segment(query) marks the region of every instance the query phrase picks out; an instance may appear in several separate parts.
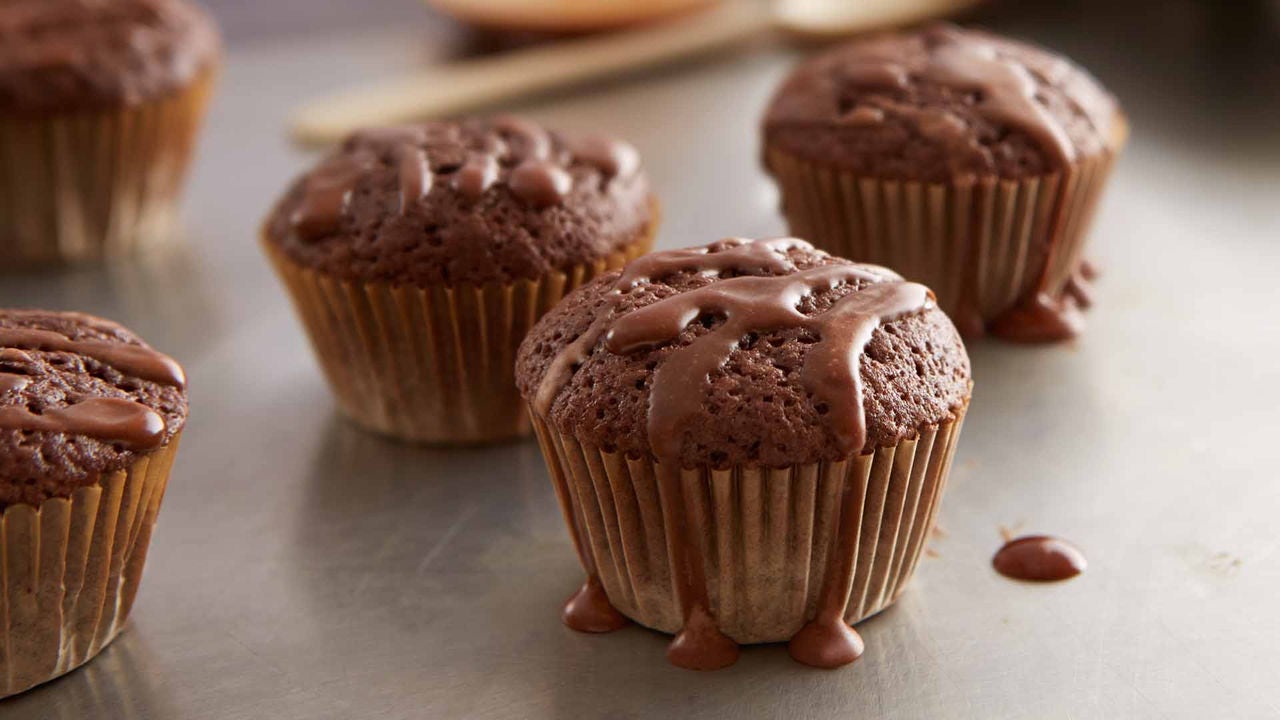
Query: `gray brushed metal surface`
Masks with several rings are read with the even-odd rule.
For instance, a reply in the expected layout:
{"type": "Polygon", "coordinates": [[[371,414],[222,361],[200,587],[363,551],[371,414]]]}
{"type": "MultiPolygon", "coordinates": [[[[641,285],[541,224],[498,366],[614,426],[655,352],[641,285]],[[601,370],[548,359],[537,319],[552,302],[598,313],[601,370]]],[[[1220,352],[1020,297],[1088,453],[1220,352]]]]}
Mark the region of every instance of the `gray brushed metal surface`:
{"type": "MultiPolygon", "coordinates": [[[[230,58],[188,196],[186,241],[178,249],[108,269],[0,280],[0,305],[83,309],[119,319],[187,364],[193,411],[130,628],[92,664],[0,706],[0,718],[238,719],[243,718],[909,718],[1280,717],[1280,555],[1278,551],[1280,358],[1280,126],[1274,39],[1240,43],[1238,19],[1205,23],[1203,5],[1172,3],[1159,15],[1133,10],[1110,26],[1079,23],[1065,4],[1041,4],[1046,22],[992,15],[989,25],[1034,34],[1087,61],[1123,97],[1134,121],[1134,137],[1097,223],[1094,248],[1105,272],[1087,336],[1070,346],[1031,349],[984,342],[972,346],[977,389],[930,556],[899,605],[860,626],[869,652],[853,667],[829,673],[798,667],[780,647],[748,648],[732,670],[698,675],[666,665],[663,636],[633,627],[605,638],[575,634],[558,623],[559,605],[581,578],[535,443],[456,452],[408,447],[362,433],[338,418],[284,296],[256,249],[255,226],[285,183],[309,158],[288,148],[281,130],[289,109],[306,97],[415,63],[433,50],[408,31],[272,47],[238,46],[230,58]],[[1092,563],[1084,577],[1051,587],[1011,583],[988,569],[1002,526],[1063,534],[1083,547],[1092,563]]],[[[662,246],[693,245],[731,234],[780,234],[775,194],[756,164],[755,121],[773,83],[796,58],[792,51],[766,49],[514,107],[550,124],[613,130],[636,141],[666,206],[662,246]]]]}

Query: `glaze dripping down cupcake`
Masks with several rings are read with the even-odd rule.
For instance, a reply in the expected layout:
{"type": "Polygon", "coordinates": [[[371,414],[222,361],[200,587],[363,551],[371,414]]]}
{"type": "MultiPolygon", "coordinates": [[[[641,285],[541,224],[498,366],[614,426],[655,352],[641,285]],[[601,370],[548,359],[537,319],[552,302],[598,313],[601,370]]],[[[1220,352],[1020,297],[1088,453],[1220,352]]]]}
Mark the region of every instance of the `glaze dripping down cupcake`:
{"type": "Polygon", "coordinates": [[[758,241],[731,239],[702,248],[655,253],[632,262],[617,275],[605,276],[570,296],[532,330],[517,360],[517,381],[530,404],[588,581],[566,609],[566,623],[579,627],[578,608],[599,608],[602,595],[625,616],[676,635],[668,654],[676,665],[707,670],[734,662],[737,643],[794,640],[792,654],[809,664],[830,665],[856,660],[862,643],[848,625],[892,602],[920,547],[911,539],[928,524],[969,393],[968,359],[953,326],[934,304],[931,291],[882,267],[855,264],[822,253],[800,239],[758,241]],[[907,522],[902,544],[883,558],[856,557],[857,516],[883,510],[847,506],[839,488],[850,483],[914,501],[896,520],[907,522]],[[766,528],[798,513],[824,520],[800,533],[766,528]],[[925,455],[914,477],[891,472],[893,453],[925,455]],[[755,566],[749,557],[772,558],[768,566],[755,566]],[[854,584],[854,577],[874,581],[876,587],[854,584]]]}
{"type": "Polygon", "coordinates": [[[838,254],[883,263],[931,285],[943,306],[970,336],[989,331],[1010,339],[1036,342],[1066,339],[1081,330],[1080,309],[1087,305],[1088,278],[1083,252],[1090,217],[1128,129],[1115,99],[1075,64],[1048,51],[992,34],[936,24],[920,30],[876,35],[850,42],[800,65],[774,94],[763,123],[765,163],[782,190],[783,208],[793,229],[838,254]]]}

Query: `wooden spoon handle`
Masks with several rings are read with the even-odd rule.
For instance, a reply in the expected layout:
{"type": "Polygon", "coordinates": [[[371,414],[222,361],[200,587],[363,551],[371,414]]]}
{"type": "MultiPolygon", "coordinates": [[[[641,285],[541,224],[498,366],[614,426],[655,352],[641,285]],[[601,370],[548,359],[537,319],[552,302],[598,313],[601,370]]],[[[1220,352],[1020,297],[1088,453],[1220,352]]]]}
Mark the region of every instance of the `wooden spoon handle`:
{"type": "Polygon", "coordinates": [[[513,51],[502,55],[435,66],[377,86],[359,89],[308,103],[296,111],[292,129],[297,140],[311,145],[338,141],[355,128],[449,115],[492,103],[686,58],[741,42],[771,27],[771,15],[762,3],[733,0],[697,14],[652,26],[513,51]]]}

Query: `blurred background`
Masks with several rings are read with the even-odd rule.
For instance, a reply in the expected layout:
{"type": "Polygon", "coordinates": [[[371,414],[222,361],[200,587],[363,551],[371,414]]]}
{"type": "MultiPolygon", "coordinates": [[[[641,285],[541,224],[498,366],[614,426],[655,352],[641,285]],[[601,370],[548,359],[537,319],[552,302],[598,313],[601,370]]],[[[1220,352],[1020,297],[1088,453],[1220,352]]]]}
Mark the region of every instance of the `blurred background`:
{"type": "MultiPolygon", "coordinates": [[[[959,20],[980,24],[1042,42],[1068,55],[1098,75],[1140,117],[1148,112],[1159,115],[1159,131],[1193,133],[1199,142],[1246,149],[1247,153],[1276,157],[1280,141],[1280,0],[994,0],[974,3],[970,0],[954,16],[959,20]]],[[[326,36],[375,35],[393,29],[401,36],[422,37],[422,63],[489,53],[554,40],[544,34],[481,30],[417,0],[205,0],[222,24],[230,48],[258,48],[280,43],[315,42],[326,36]]],[[[535,5],[501,0],[495,4],[535,5]]],[[[925,3],[945,8],[946,2],[925,3]]],[[[870,5],[893,5],[875,0],[870,5]]],[[[484,5],[473,0],[462,5],[484,5]]]]}

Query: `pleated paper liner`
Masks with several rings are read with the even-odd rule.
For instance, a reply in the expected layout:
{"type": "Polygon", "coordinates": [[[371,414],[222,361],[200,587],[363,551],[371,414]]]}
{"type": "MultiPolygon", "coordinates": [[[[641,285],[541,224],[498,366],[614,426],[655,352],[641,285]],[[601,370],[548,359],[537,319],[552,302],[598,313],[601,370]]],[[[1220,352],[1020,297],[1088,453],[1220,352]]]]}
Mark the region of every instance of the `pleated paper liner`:
{"type": "Polygon", "coordinates": [[[128,468],[102,477],[97,484],[79,489],[68,498],[53,498],[36,506],[12,505],[0,514],[0,665],[0,697],[15,694],[65,674],[91,659],[116,637],[127,620],[140,584],[150,538],[179,442],[177,435],[167,445],[141,459],[128,468]]]}
{"type": "MultiPolygon", "coordinates": [[[[720,631],[739,643],[785,642],[816,614],[829,575],[839,583],[841,558],[833,557],[840,531],[852,535],[853,573],[845,591],[844,619],[852,625],[891,605],[902,593],[915,568],[934,522],[966,409],[960,407],[953,420],[924,428],[900,444],[839,462],[823,462],[778,469],[739,466],[724,470],[683,469],[683,491],[689,511],[683,516],[697,542],[706,578],[710,609],[720,631]],[[855,508],[852,517],[840,517],[845,508],[855,508]],[[845,491],[854,493],[852,505],[845,491]]],[[[683,621],[671,575],[673,562],[668,544],[656,462],[648,458],[631,458],[580,443],[535,415],[535,427],[570,530],[587,574],[597,574],[612,605],[639,624],[668,633],[680,631],[683,621]]]]}
{"type": "Polygon", "coordinates": [[[968,183],[923,183],[862,177],[809,162],[775,149],[768,150],[768,164],[781,190],[783,209],[793,233],[838,256],[884,265],[935,290],[941,309],[963,322],[976,313],[985,325],[1039,291],[1058,299],[1083,259],[1089,225],[1127,130],[1120,122],[1112,151],[1086,158],[1064,172],[1017,181],[987,177],[968,183]]]}
{"type": "Polygon", "coordinates": [[[651,248],[652,234],[598,261],[511,284],[436,286],[426,288],[340,281],[293,262],[268,239],[262,244],[288,289],[323,370],[342,410],[358,423],[385,434],[412,441],[435,443],[482,443],[528,435],[531,427],[513,378],[516,349],[534,323],[568,293],[602,273],[618,268],[651,248]]]}
{"type": "Polygon", "coordinates": [[[0,113],[0,240],[1,270],[89,261],[127,254],[140,247],[164,241],[172,232],[179,196],[217,71],[209,70],[183,91],[159,99],[111,110],[34,114],[0,113]]]}

